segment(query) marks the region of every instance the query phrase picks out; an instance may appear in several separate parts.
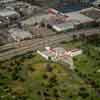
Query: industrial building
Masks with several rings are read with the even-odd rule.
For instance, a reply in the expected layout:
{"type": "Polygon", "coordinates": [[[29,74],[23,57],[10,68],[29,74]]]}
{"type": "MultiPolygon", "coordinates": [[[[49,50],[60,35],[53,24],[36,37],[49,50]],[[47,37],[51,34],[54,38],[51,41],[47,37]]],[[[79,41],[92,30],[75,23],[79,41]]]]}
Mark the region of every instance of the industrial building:
{"type": "Polygon", "coordinates": [[[16,19],[17,21],[19,17],[20,19],[20,15],[15,11],[10,10],[6,9],[2,9],[1,11],[0,9],[0,19],[2,20],[3,18],[4,22],[8,22],[5,24],[10,24],[14,22],[16,22],[16,19]]]}
{"type": "Polygon", "coordinates": [[[80,13],[93,19],[97,22],[100,20],[100,9],[92,7],[89,8],[85,9],[84,9],[80,11],[80,13]]]}
{"type": "Polygon", "coordinates": [[[3,17],[7,17],[18,16],[18,13],[14,11],[6,9],[2,9],[1,11],[0,9],[0,16],[3,17]]]}
{"type": "Polygon", "coordinates": [[[27,31],[21,30],[23,29],[15,28],[11,28],[13,29],[9,29],[8,31],[12,38],[16,41],[21,41],[27,39],[32,39],[32,37],[31,33],[30,33],[27,31]]]}
{"type": "Polygon", "coordinates": [[[36,16],[32,17],[29,19],[21,22],[22,26],[26,27],[27,28],[28,26],[32,26],[33,24],[33,27],[35,23],[39,23],[38,24],[42,22],[46,24],[46,25],[51,27],[54,31],[58,32],[62,32],[64,31],[66,32],[74,29],[78,29],[81,28],[94,26],[96,23],[98,19],[99,21],[100,16],[99,18],[99,12],[98,8],[96,11],[96,8],[89,8],[78,11],[66,13],[62,13],[54,9],[50,8],[49,10],[48,8],[48,13],[42,14],[40,16],[36,16]],[[86,12],[91,12],[91,9],[93,13],[91,13],[92,15],[88,16],[90,15],[83,13],[86,12]],[[97,18],[94,18],[95,17],[97,18]]]}
{"type": "Polygon", "coordinates": [[[14,42],[13,38],[11,37],[9,33],[5,30],[6,31],[2,30],[4,31],[0,30],[0,46],[2,46],[2,45],[14,42]]]}
{"type": "Polygon", "coordinates": [[[0,0],[0,4],[4,4],[13,3],[17,0],[0,0]]]}
{"type": "Polygon", "coordinates": [[[60,0],[63,2],[75,4],[76,3],[88,3],[93,1],[95,0],[60,0]]]}
{"type": "Polygon", "coordinates": [[[25,17],[26,16],[30,16],[34,15],[35,12],[35,14],[40,11],[40,8],[38,6],[34,6],[24,2],[19,1],[15,2],[17,3],[5,4],[5,8],[7,9],[14,10],[20,14],[22,18],[24,16],[25,17]]]}
{"type": "Polygon", "coordinates": [[[96,0],[91,4],[95,7],[100,8],[100,0],[96,0]]]}
{"type": "Polygon", "coordinates": [[[93,24],[95,20],[93,18],[86,16],[85,15],[80,13],[80,11],[73,12],[67,13],[62,13],[56,10],[51,10],[53,11],[49,11],[49,13],[48,13],[50,17],[49,16],[48,23],[54,30],[58,32],[67,31],[80,27],[84,26],[87,25],[85,26],[93,24]]]}
{"type": "Polygon", "coordinates": [[[57,7],[53,7],[56,9],[61,12],[65,13],[77,11],[82,10],[82,9],[90,7],[92,2],[96,0],[59,0],[59,3],[57,7]]]}
{"type": "Polygon", "coordinates": [[[48,20],[49,16],[48,14],[43,14],[45,13],[38,15],[30,17],[31,18],[21,21],[22,26],[31,26],[35,24],[35,23],[39,23],[43,21],[48,20]]]}

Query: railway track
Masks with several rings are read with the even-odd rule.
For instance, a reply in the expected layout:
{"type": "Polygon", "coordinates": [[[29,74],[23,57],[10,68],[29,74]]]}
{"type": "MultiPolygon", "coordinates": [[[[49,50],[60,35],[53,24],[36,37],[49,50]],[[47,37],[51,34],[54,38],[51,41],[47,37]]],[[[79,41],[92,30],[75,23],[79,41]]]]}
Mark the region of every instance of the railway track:
{"type": "Polygon", "coordinates": [[[58,44],[62,41],[66,40],[67,41],[71,41],[73,39],[72,36],[74,34],[79,34],[85,32],[100,32],[100,30],[98,29],[93,29],[89,30],[82,30],[73,32],[69,32],[65,34],[64,33],[52,36],[50,36],[38,39],[27,40],[17,43],[19,42],[15,43],[17,42],[9,44],[8,44],[0,47],[0,52],[1,50],[0,57],[0,61],[1,61],[12,58],[12,57],[23,54],[30,51],[36,51],[38,49],[42,49],[46,46],[54,46],[58,44]]]}
{"type": "Polygon", "coordinates": [[[50,37],[46,37],[44,42],[44,37],[43,39],[31,40],[27,42],[27,41],[22,42],[21,44],[16,43],[12,43],[14,44],[7,46],[9,45],[3,46],[5,47],[1,49],[5,50],[4,49],[12,48],[14,48],[7,51],[6,50],[4,52],[0,53],[0,61],[1,61],[12,58],[12,57],[23,54],[30,51],[34,51],[38,49],[43,49],[44,47],[44,45],[53,46],[64,40],[69,40],[70,42],[71,38],[64,34],[63,35],[61,34],[59,35],[58,35],[50,37]],[[18,46],[21,45],[23,46],[18,46]]]}

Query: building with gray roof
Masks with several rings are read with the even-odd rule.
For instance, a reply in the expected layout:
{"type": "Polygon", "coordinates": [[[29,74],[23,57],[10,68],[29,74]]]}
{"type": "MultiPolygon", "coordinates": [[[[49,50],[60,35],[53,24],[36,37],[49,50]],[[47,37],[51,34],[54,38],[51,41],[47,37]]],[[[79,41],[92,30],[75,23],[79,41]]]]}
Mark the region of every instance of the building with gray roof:
{"type": "Polygon", "coordinates": [[[11,36],[15,41],[19,41],[27,39],[31,39],[32,38],[32,34],[30,32],[22,30],[23,29],[16,28],[12,28],[14,29],[9,29],[9,31],[8,31],[11,36]]]}

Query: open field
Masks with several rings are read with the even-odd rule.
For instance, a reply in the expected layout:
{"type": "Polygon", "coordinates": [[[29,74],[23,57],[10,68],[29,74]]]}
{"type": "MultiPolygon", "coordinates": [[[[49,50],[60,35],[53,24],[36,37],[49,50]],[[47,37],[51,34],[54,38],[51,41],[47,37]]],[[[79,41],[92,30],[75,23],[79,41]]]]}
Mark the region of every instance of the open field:
{"type": "MultiPolygon", "coordinates": [[[[96,95],[94,90],[91,86],[87,84],[79,77],[73,72],[70,71],[64,68],[63,65],[58,64],[50,61],[47,61],[44,59],[39,55],[31,53],[29,53],[20,57],[14,58],[10,60],[0,63],[0,100],[67,100],[65,99],[74,100],[96,100],[94,99],[99,100],[99,99],[96,95]]],[[[66,67],[68,67],[67,65],[66,67]]]]}
{"type": "Polygon", "coordinates": [[[92,87],[96,89],[99,95],[100,91],[100,47],[94,47],[90,45],[86,47],[83,54],[74,58],[74,62],[76,67],[76,71],[78,75],[82,77],[82,78],[86,80],[86,82],[92,85],[92,87]]]}

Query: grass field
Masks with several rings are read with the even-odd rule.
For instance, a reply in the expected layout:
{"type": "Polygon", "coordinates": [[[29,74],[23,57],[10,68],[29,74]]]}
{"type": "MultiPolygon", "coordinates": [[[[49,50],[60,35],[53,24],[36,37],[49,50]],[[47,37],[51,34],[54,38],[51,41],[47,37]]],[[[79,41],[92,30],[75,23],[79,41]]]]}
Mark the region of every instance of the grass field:
{"type": "Polygon", "coordinates": [[[20,57],[14,58],[10,60],[0,63],[0,100],[85,100],[96,100],[94,99],[99,100],[99,99],[96,95],[94,89],[92,89],[90,85],[85,84],[85,82],[76,75],[75,75],[68,70],[65,69],[62,65],[49,61],[47,61],[40,56],[40,55],[30,53],[20,57]]]}
{"type": "Polygon", "coordinates": [[[76,64],[76,68],[83,76],[84,74],[86,78],[94,82],[95,83],[95,87],[99,89],[100,89],[100,50],[94,49],[90,47],[89,47],[87,52],[79,56],[74,58],[75,66],[76,64]]]}

